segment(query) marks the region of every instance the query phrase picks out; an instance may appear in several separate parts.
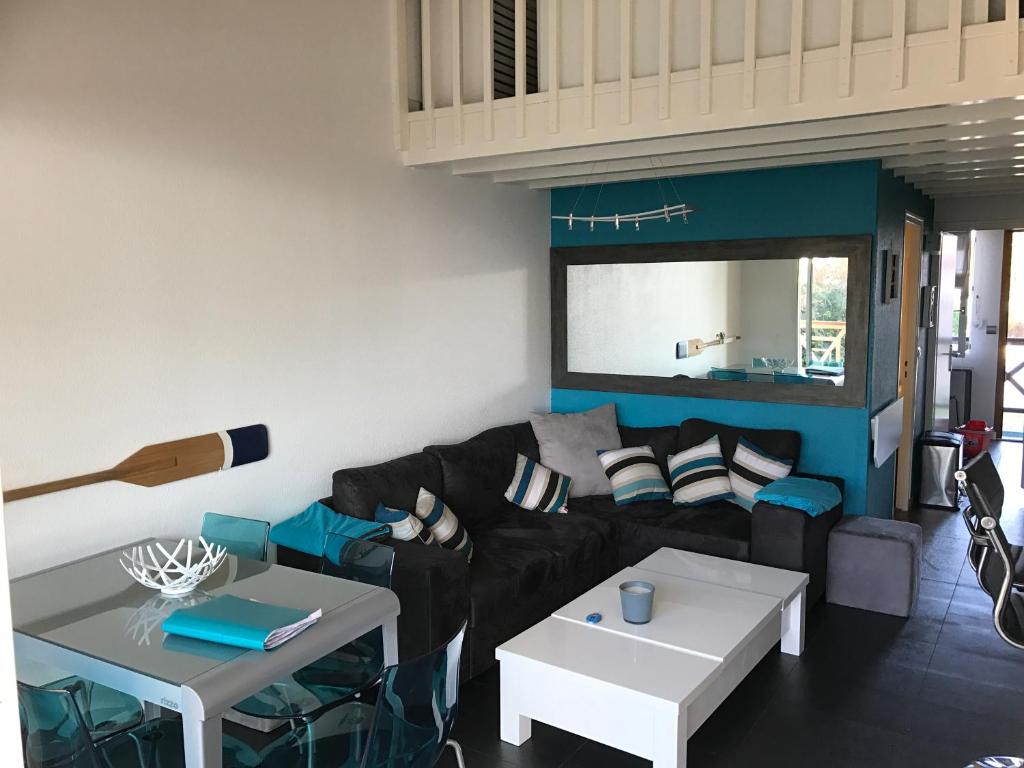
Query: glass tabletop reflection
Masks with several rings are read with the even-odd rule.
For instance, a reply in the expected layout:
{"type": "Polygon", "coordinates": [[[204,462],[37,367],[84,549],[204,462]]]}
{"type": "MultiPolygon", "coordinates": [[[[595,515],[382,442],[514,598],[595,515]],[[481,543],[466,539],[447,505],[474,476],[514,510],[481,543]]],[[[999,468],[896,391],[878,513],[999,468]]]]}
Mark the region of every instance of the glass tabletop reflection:
{"type": "Polygon", "coordinates": [[[229,555],[220,569],[187,596],[169,597],[136,583],[119,565],[120,552],[131,547],[132,543],[103,553],[11,581],[12,624],[15,631],[177,686],[247,653],[262,653],[170,635],[160,629],[164,619],[177,609],[228,594],[308,611],[321,609],[325,615],[377,588],[354,582],[229,555]]]}

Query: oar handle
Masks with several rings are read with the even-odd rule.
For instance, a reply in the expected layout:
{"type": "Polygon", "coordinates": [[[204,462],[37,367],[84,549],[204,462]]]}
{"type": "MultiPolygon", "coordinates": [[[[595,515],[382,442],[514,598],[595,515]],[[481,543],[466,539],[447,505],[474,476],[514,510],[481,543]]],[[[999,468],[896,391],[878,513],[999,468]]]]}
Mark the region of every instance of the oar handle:
{"type": "Polygon", "coordinates": [[[117,469],[109,469],[79,476],[3,491],[3,502],[10,502],[45,494],[117,479],[117,469]]]}
{"type": "Polygon", "coordinates": [[[156,470],[163,469],[174,464],[174,458],[161,458],[146,462],[141,462],[127,470],[119,466],[101,471],[16,489],[7,490],[3,492],[3,502],[10,502],[45,494],[80,487],[101,482],[124,479],[127,475],[156,470]]]}

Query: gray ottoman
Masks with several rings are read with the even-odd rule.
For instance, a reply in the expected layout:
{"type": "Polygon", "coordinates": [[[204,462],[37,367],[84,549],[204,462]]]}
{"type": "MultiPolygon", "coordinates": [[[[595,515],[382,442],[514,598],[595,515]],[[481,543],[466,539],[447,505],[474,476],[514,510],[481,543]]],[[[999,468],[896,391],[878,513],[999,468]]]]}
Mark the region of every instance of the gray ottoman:
{"type": "Polygon", "coordinates": [[[829,603],[905,617],[911,614],[916,603],[919,587],[923,536],[921,527],[912,523],[861,516],[846,516],[834,527],[829,534],[826,597],[829,603]]]}

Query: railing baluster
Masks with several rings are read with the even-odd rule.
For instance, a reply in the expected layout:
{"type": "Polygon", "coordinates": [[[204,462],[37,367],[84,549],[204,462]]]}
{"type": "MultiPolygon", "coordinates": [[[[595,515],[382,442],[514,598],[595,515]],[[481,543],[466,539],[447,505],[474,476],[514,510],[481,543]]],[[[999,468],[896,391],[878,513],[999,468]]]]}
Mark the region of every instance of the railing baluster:
{"type": "Polygon", "coordinates": [[[435,143],[434,107],[432,85],[432,61],[430,28],[431,10],[431,0],[421,0],[421,85],[422,105],[425,118],[426,144],[427,148],[433,148],[435,143]]]}
{"type": "Polygon", "coordinates": [[[493,24],[493,0],[481,0],[482,12],[482,39],[483,105],[484,135],[486,140],[490,141],[494,139],[494,95],[493,24]]]}
{"type": "Polygon", "coordinates": [[[801,102],[802,82],[803,38],[804,6],[804,0],[791,0],[791,17],[789,67],[789,103],[794,104],[801,102]]]}
{"type": "Polygon", "coordinates": [[[699,68],[700,90],[700,112],[705,115],[711,112],[712,42],[712,35],[713,13],[712,0],[701,0],[700,21],[700,59],[699,68]]]}
{"type": "Polygon", "coordinates": [[[853,22],[853,0],[842,0],[840,24],[838,70],[837,75],[838,82],[837,87],[839,97],[849,97],[851,92],[851,72],[853,63],[852,56],[853,22]]]}
{"type": "Polygon", "coordinates": [[[394,137],[396,148],[401,151],[409,148],[408,96],[408,54],[406,0],[391,0],[391,26],[392,30],[391,51],[393,114],[394,137]]]}
{"type": "Polygon", "coordinates": [[[959,82],[961,78],[962,46],[962,22],[963,0],[949,0],[949,16],[948,31],[950,39],[950,61],[949,66],[950,70],[949,77],[949,82],[959,82]]]}
{"type": "Polygon", "coordinates": [[[906,21],[906,0],[893,0],[892,41],[893,90],[899,90],[904,87],[905,69],[906,21]]]}
{"type": "Polygon", "coordinates": [[[520,138],[525,137],[526,73],[526,0],[516,0],[515,5],[514,36],[515,74],[516,136],[520,138]]]}
{"type": "Polygon", "coordinates": [[[593,128],[595,123],[594,106],[595,60],[595,0],[583,0],[583,96],[584,124],[587,129],[593,128]]]}
{"type": "Polygon", "coordinates": [[[451,61],[452,73],[451,77],[452,97],[453,136],[455,144],[459,145],[463,144],[463,105],[462,82],[462,43],[461,0],[450,0],[451,29],[452,41],[452,57],[451,61]]]}
{"type": "Polygon", "coordinates": [[[620,0],[620,123],[629,124],[632,118],[632,25],[632,0],[620,0]]]}
{"type": "Polygon", "coordinates": [[[743,104],[745,109],[753,109],[755,101],[756,40],[757,26],[757,0],[746,0],[744,27],[744,64],[743,87],[743,104]]]}
{"type": "Polygon", "coordinates": [[[670,100],[671,72],[672,18],[672,0],[660,0],[659,29],[659,70],[658,75],[659,101],[659,119],[666,119],[670,118],[671,108],[670,100]]]}
{"type": "Polygon", "coordinates": [[[548,129],[550,133],[557,133],[559,129],[559,99],[560,77],[559,73],[560,59],[560,26],[559,22],[560,8],[560,0],[548,0],[548,121],[548,129]]]}
{"type": "Polygon", "coordinates": [[[1019,30],[1020,0],[1005,0],[1007,35],[1007,74],[1016,76],[1019,72],[1019,30]]]}

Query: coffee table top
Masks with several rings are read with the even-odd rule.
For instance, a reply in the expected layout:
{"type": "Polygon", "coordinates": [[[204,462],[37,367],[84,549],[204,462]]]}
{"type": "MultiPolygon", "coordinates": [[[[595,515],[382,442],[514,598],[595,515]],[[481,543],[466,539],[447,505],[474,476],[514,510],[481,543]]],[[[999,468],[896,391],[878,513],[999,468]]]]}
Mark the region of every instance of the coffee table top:
{"type": "Polygon", "coordinates": [[[780,623],[782,604],[780,598],[637,568],[625,569],[555,612],[552,617],[581,624],[598,632],[608,632],[636,639],[719,662],[730,662],[743,648],[748,640],[773,620],[780,623]],[[647,580],[655,585],[654,606],[651,623],[640,625],[626,623],[622,617],[618,584],[630,580],[647,580]],[[602,622],[587,625],[586,616],[594,612],[602,613],[602,622]]]}
{"type": "Polygon", "coordinates": [[[805,573],[781,569],[664,547],[638,563],[635,567],[642,570],[677,576],[693,580],[780,598],[785,606],[809,584],[809,576],[805,573]]]}
{"type": "Polygon", "coordinates": [[[721,662],[698,655],[686,653],[640,639],[596,630],[591,626],[551,617],[544,620],[499,647],[496,651],[497,660],[503,661],[510,656],[544,667],[567,671],[630,692],[638,693],[678,705],[687,704],[696,698],[715,680],[722,668],[721,662]]]}

